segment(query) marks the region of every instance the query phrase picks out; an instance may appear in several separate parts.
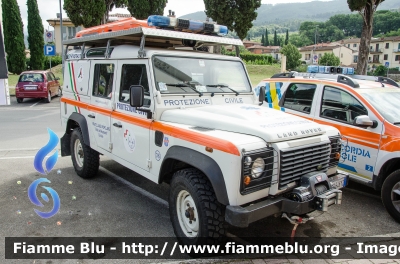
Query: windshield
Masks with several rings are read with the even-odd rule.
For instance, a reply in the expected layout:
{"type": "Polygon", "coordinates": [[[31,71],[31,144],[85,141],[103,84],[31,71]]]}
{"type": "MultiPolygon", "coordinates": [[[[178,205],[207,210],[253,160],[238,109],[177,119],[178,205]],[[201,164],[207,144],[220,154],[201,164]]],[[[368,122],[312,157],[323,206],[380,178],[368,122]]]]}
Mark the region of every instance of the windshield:
{"type": "Polygon", "coordinates": [[[359,92],[378,112],[388,121],[392,123],[400,124],[400,114],[399,110],[400,102],[400,89],[391,89],[385,88],[387,89],[370,89],[360,90],[359,92]]]}
{"type": "Polygon", "coordinates": [[[212,59],[155,56],[153,61],[154,65],[155,79],[159,92],[166,94],[185,93],[234,93],[250,92],[251,88],[243,64],[239,61],[228,61],[212,59]]]}

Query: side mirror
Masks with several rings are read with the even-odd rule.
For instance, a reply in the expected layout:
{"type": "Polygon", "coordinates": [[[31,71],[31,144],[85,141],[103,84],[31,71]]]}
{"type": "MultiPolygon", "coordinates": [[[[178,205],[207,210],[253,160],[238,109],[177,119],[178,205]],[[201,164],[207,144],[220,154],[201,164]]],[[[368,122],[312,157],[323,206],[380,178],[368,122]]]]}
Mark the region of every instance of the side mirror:
{"type": "Polygon", "coordinates": [[[144,103],[144,90],[143,86],[139,85],[133,85],[129,87],[130,101],[130,105],[133,107],[142,107],[144,103]]]}
{"type": "Polygon", "coordinates": [[[356,117],[355,118],[353,122],[354,125],[357,126],[365,128],[371,127],[372,128],[376,128],[378,124],[377,121],[373,121],[368,117],[370,116],[365,115],[361,115],[356,117]]]}
{"type": "Polygon", "coordinates": [[[261,86],[260,88],[259,97],[259,105],[262,105],[264,103],[265,99],[266,91],[265,86],[261,86]]]}
{"type": "Polygon", "coordinates": [[[57,80],[57,81],[61,79],[58,77],[56,77],[55,80],[57,80]]]}

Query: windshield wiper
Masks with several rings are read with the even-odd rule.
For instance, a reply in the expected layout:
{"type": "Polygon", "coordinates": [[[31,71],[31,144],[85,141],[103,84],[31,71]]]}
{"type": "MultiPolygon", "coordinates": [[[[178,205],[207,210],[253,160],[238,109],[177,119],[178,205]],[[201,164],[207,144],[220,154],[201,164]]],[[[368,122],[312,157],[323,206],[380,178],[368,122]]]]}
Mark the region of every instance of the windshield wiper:
{"type": "MultiPolygon", "coordinates": [[[[203,93],[194,88],[190,85],[183,83],[179,83],[175,84],[165,84],[168,86],[172,86],[181,88],[186,87],[187,87],[199,94],[199,97],[203,96],[203,93]]],[[[183,88],[182,90],[184,90],[186,92],[183,88]]]]}
{"type": "Polygon", "coordinates": [[[227,88],[231,90],[231,91],[235,93],[236,96],[240,95],[239,94],[239,92],[238,92],[226,85],[220,84],[216,84],[218,85],[205,85],[209,87],[214,87],[218,88],[219,87],[223,88],[227,88]]]}
{"type": "Polygon", "coordinates": [[[392,124],[396,125],[400,125],[400,122],[395,122],[392,124]]]}

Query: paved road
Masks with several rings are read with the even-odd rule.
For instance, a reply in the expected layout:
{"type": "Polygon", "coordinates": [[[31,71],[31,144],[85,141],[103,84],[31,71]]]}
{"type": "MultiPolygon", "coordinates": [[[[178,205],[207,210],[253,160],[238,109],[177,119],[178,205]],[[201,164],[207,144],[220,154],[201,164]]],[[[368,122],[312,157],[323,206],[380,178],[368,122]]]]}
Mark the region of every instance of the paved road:
{"type": "MultiPolygon", "coordinates": [[[[138,175],[109,159],[101,157],[101,167],[98,177],[91,180],[85,180],[78,177],[74,171],[70,157],[59,158],[57,164],[47,177],[51,182],[50,186],[58,192],[61,202],[60,212],[51,219],[42,219],[35,214],[27,195],[27,187],[40,176],[33,168],[33,158],[39,148],[45,145],[48,140],[46,128],[50,128],[61,137],[63,134],[59,120],[58,97],[49,104],[36,100],[27,100],[22,104],[17,104],[13,96],[11,106],[0,106],[0,166],[1,170],[0,185],[0,205],[1,211],[0,232],[2,238],[9,236],[60,236],[64,237],[71,236],[175,237],[169,218],[168,207],[166,202],[168,195],[168,184],[157,185],[138,175]]],[[[334,237],[358,237],[380,235],[398,232],[399,226],[386,212],[377,193],[353,183],[348,189],[343,190],[343,205],[330,207],[330,211],[323,214],[316,212],[311,214],[316,219],[299,226],[296,235],[302,237],[334,237]]],[[[252,224],[248,229],[230,227],[228,231],[232,236],[251,241],[252,237],[263,237],[290,236],[292,226],[288,221],[272,217],[252,224]]],[[[0,239],[0,258],[4,259],[4,239],[0,239]]],[[[77,263],[86,263],[91,261],[81,260],[77,263]]],[[[45,205],[43,211],[51,211],[45,205]]],[[[76,261],[62,261],[66,263],[76,263],[76,261]]]]}

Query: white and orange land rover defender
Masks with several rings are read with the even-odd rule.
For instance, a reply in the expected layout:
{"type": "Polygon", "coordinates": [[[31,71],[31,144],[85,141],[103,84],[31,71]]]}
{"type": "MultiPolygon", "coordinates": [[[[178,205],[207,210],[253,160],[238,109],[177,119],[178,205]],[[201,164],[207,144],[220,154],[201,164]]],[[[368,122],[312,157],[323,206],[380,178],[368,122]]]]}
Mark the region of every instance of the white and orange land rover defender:
{"type": "Polygon", "coordinates": [[[352,75],[353,71],[348,72],[349,68],[311,65],[308,73],[281,73],[260,82],[254,90],[257,95],[260,89],[266,90],[264,106],[277,109],[326,125],[334,126],[339,129],[342,135],[342,150],[338,168],[349,173],[350,179],[369,186],[381,192],[382,201],[388,212],[396,221],[400,222],[400,116],[399,112],[400,100],[400,93],[399,84],[387,77],[380,77],[357,75],[352,75]]]}
{"type": "Polygon", "coordinates": [[[349,175],[337,171],[341,140],[339,132],[336,128],[320,125],[312,121],[274,110],[258,106],[244,64],[238,57],[224,56],[207,52],[213,46],[222,45],[241,46],[241,40],[219,36],[215,33],[226,33],[226,27],[218,25],[152,15],[148,20],[149,26],[136,26],[132,28],[113,31],[113,23],[78,33],[78,37],[65,41],[64,92],[60,105],[62,124],[66,131],[61,140],[63,156],[71,155],[76,174],[86,179],[95,176],[99,167],[99,153],[110,158],[156,183],[166,182],[170,184],[169,204],[171,221],[176,235],[181,243],[195,244],[205,237],[214,240],[224,236],[224,222],[241,227],[263,218],[281,213],[293,216],[306,214],[315,210],[326,211],[331,204],[340,204],[342,196],[340,189],[346,185],[349,175]],[[193,23],[202,34],[188,33],[193,23]],[[174,23],[177,30],[170,26],[174,23]]]}

